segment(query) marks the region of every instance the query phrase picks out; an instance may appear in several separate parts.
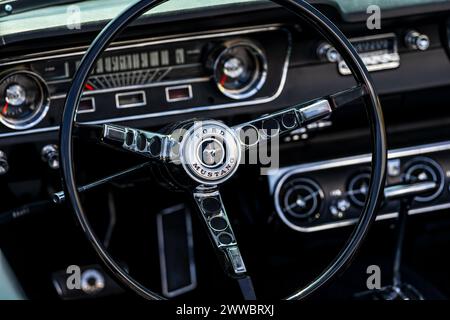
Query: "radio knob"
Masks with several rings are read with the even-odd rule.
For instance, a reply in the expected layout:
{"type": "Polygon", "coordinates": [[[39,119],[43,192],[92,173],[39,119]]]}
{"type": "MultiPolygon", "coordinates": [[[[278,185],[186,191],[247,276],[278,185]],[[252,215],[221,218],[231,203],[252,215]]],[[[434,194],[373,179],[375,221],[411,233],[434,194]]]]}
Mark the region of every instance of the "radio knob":
{"type": "Polygon", "coordinates": [[[316,52],[319,59],[323,61],[327,61],[331,63],[334,63],[338,61],[340,56],[338,52],[334,47],[329,44],[324,42],[319,45],[316,52]]]}
{"type": "Polygon", "coordinates": [[[407,33],[405,37],[405,43],[408,48],[414,50],[424,51],[428,49],[430,45],[430,41],[428,36],[424,34],[422,34],[416,31],[412,30],[407,33]]]}
{"type": "Polygon", "coordinates": [[[6,174],[9,170],[9,165],[6,154],[2,151],[0,149],[0,176],[6,174]]]}

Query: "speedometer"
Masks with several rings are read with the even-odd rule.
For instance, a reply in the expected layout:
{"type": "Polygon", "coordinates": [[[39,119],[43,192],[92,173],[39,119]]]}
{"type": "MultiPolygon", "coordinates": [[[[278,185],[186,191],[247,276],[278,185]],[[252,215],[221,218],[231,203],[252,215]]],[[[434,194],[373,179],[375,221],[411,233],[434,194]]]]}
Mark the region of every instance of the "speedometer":
{"type": "Polygon", "coordinates": [[[48,91],[42,78],[34,73],[27,71],[17,71],[7,75],[0,80],[0,122],[9,128],[19,130],[31,128],[40,122],[45,116],[49,107],[49,102],[48,91]]]}

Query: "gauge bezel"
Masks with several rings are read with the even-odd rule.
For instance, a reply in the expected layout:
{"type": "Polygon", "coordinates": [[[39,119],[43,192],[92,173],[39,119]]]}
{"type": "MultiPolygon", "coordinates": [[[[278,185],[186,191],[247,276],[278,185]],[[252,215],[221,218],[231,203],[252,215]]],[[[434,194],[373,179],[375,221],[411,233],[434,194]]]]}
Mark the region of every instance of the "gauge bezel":
{"type": "Polygon", "coordinates": [[[428,196],[415,196],[414,201],[425,203],[433,201],[441,195],[445,187],[445,175],[443,170],[441,166],[434,160],[430,158],[426,157],[415,157],[405,165],[406,170],[405,171],[405,178],[408,182],[410,180],[412,171],[417,168],[421,167],[431,171],[430,172],[439,184],[437,190],[433,193],[428,196]]]}
{"type": "MultiPolygon", "coordinates": [[[[295,230],[304,228],[300,225],[298,223],[302,220],[308,223],[308,218],[305,219],[297,218],[291,215],[288,217],[283,210],[280,198],[281,196],[281,191],[284,186],[291,181],[298,181],[313,186],[317,189],[320,200],[317,206],[317,213],[321,214],[323,207],[323,202],[325,197],[324,192],[322,188],[317,182],[310,178],[301,176],[292,175],[292,173],[287,173],[283,175],[277,183],[275,189],[273,196],[275,205],[275,210],[278,215],[285,224],[295,230]]],[[[314,219],[314,214],[308,217],[314,219]]]]}
{"type": "MultiPolygon", "coordinates": [[[[357,174],[352,176],[346,188],[350,202],[355,206],[359,208],[361,208],[364,206],[364,202],[360,201],[355,195],[353,192],[356,190],[354,187],[357,181],[360,179],[368,178],[370,184],[370,179],[371,175],[370,171],[366,170],[363,170],[357,174]]],[[[367,199],[367,194],[365,196],[367,199]]]]}
{"type": "Polygon", "coordinates": [[[220,52],[214,60],[213,65],[213,79],[218,89],[227,97],[237,100],[245,99],[253,96],[261,90],[267,79],[268,67],[267,57],[261,48],[260,48],[254,43],[248,40],[239,39],[237,40],[227,41],[221,46],[220,52]],[[217,78],[216,73],[218,69],[218,65],[224,55],[230,50],[237,47],[247,47],[252,55],[258,63],[259,69],[255,73],[250,83],[241,89],[237,90],[231,90],[226,88],[220,84],[220,79],[217,78]]]}
{"type": "MultiPolygon", "coordinates": [[[[294,185],[285,192],[283,199],[283,206],[285,210],[290,215],[294,218],[299,219],[307,219],[311,217],[319,208],[319,202],[316,197],[312,197],[313,201],[313,205],[306,213],[302,214],[297,213],[287,206],[289,206],[288,200],[291,195],[295,192],[301,189],[305,189],[308,193],[312,194],[316,192],[310,186],[305,183],[302,184],[294,185]]],[[[317,193],[320,195],[320,192],[317,193]]]]}
{"type": "Polygon", "coordinates": [[[31,128],[35,126],[41,122],[47,114],[50,106],[50,102],[49,91],[44,79],[40,76],[32,71],[24,70],[18,70],[8,73],[0,78],[0,83],[4,81],[8,78],[20,74],[26,74],[26,76],[31,77],[36,83],[40,91],[41,97],[39,104],[35,111],[32,115],[20,120],[11,120],[0,113],[0,123],[11,129],[16,130],[23,130],[31,128]]]}

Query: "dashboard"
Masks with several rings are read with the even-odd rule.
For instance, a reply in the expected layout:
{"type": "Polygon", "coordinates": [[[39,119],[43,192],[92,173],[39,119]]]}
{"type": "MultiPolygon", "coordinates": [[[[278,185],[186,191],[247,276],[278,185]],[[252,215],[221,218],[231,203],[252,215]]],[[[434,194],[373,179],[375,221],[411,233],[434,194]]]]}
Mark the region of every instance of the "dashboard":
{"type": "MultiPolygon", "coordinates": [[[[278,12],[272,20],[279,21],[285,19],[287,23],[248,24],[242,15],[234,16],[240,27],[226,27],[226,20],[219,20],[218,26],[209,30],[143,37],[128,35],[112,43],[96,63],[84,88],[76,118],[76,122],[92,124],[113,123],[138,123],[145,126],[165,124],[172,116],[181,119],[219,114],[231,120],[288,106],[351,86],[352,82],[350,71],[333,46],[304,26],[290,23],[286,12],[278,12]],[[297,83],[301,84],[302,90],[295,89],[297,83]]],[[[18,139],[39,139],[42,156],[52,163],[57,152],[42,134],[49,133],[56,137],[67,91],[87,46],[65,46],[67,47],[10,56],[0,59],[0,140],[5,146],[2,151],[3,172],[7,173],[10,166],[7,160],[10,144],[18,139]]],[[[367,155],[353,155],[361,165],[357,166],[346,158],[326,161],[337,164],[323,167],[315,162],[297,165],[288,163],[286,167],[271,172],[268,179],[269,191],[273,198],[275,210],[286,225],[297,231],[319,230],[350,224],[357,217],[364,199],[357,200],[356,189],[364,186],[369,175],[367,171],[367,155]],[[312,203],[307,213],[295,213],[285,208],[298,193],[309,192],[312,203]],[[333,187],[320,176],[325,173],[335,175],[339,183],[333,187]],[[319,215],[322,210],[330,212],[319,215]]],[[[446,52],[447,44],[441,45],[442,27],[448,22],[444,19],[441,25],[432,24],[428,19],[413,28],[393,24],[379,32],[363,35],[357,32],[357,25],[349,26],[350,39],[374,78],[381,94],[390,94],[407,90],[419,90],[428,85],[424,78],[433,76],[442,85],[450,84],[450,76],[437,77],[433,69],[443,65],[425,66],[429,72],[396,84],[394,80],[412,73],[412,68],[421,68],[416,61],[426,55],[443,55],[440,59],[448,60],[446,52]]],[[[336,119],[327,119],[295,131],[283,139],[282,146],[304,143],[317,132],[343,132],[336,119]]],[[[441,185],[445,184],[446,163],[430,161],[434,163],[428,173],[441,185]]],[[[382,217],[392,217],[391,207],[383,210],[382,217]]],[[[398,177],[403,177],[410,165],[406,164],[406,168],[398,169],[398,177]]],[[[419,150],[416,155],[422,155],[422,147],[409,146],[405,149],[419,150]]],[[[268,21],[263,9],[256,20],[268,21]]],[[[394,155],[404,150],[400,148],[391,151],[394,155]]],[[[449,199],[442,199],[437,205],[442,206],[449,199]]],[[[392,161],[408,162],[403,157],[392,161]]],[[[443,186],[439,195],[445,195],[443,186]]]]}

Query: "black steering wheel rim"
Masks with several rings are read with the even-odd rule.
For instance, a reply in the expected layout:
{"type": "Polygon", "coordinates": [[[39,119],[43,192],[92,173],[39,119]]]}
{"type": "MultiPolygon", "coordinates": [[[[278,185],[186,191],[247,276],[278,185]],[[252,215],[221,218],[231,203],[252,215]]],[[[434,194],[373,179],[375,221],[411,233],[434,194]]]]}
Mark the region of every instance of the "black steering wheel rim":
{"type": "MultiPolygon", "coordinates": [[[[372,169],[370,185],[367,199],[363,211],[351,236],[335,260],[315,279],[306,286],[287,297],[287,299],[301,299],[305,298],[329,281],[349,264],[363,241],[372,223],[375,219],[376,213],[384,187],[387,152],[386,140],[383,116],[379,100],[367,70],[350,42],[333,23],[310,4],[302,0],[272,0],[276,3],[289,10],[311,25],[327,39],[336,48],[348,65],[356,81],[364,86],[367,94],[365,104],[370,125],[372,154],[372,169]]],[[[94,40],[84,56],[74,77],[67,96],[63,113],[60,134],[61,164],[64,188],[76,216],[88,240],[106,265],[121,282],[141,296],[148,299],[164,299],[163,297],[144,287],[130,276],[114,259],[107,251],[94,232],[86,216],[80,200],[75,180],[74,170],[72,134],[77,107],[80,101],[84,85],[96,60],[111,42],[117,34],[142,14],[168,0],[142,0],[131,5],[109,23],[94,40]]]]}

